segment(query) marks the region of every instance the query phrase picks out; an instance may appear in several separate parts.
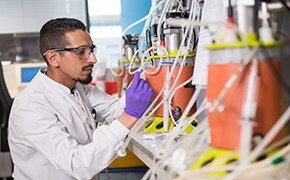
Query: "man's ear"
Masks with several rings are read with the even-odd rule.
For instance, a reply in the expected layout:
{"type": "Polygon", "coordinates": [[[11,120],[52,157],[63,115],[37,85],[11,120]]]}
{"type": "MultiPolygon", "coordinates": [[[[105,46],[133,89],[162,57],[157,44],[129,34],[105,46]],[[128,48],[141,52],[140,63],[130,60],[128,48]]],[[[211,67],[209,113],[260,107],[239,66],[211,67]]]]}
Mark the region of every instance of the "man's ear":
{"type": "Polygon", "coordinates": [[[59,54],[57,52],[50,50],[49,49],[46,53],[46,58],[48,63],[52,66],[57,68],[58,66],[59,68],[59,54]]]}

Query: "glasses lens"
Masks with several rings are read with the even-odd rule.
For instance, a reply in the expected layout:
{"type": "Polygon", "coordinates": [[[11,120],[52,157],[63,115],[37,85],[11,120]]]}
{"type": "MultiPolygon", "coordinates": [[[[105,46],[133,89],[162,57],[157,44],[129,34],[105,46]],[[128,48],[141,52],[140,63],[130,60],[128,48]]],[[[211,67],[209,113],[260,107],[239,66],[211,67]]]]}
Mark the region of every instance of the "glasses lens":
{"type": "Polygon", "coordinates": [[[80,58],[85,59],[89,58],[89,57],[91,53],[95,53],[95,47],[97,46],[93,45],[89,47],[80,47],[74,50],[74,51],[80,58]]]}
{"type": "MultiPolygon", "coordinates": [[[[59,52],[60,51],[67,51],[72,52],[77,56],[82,59],[88,59],[91,54],[92,53],[96,54],[96,46],[94,45],[90,46],[82,46],[75,48],[53,48],[49,50],[51,50],[59,52]]],[[[43,55],[44,57],[46,53],[44,53],[43,55]]]]}

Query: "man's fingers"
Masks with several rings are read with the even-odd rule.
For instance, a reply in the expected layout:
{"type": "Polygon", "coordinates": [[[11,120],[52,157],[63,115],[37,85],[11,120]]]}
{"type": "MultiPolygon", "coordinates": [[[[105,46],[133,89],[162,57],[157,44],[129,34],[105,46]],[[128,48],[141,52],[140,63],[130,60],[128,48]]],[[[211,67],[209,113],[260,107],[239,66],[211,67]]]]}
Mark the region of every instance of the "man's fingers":
{"type": "Polygon", "coordinates": [[[140,79],[139,81],[138,88],[139,90],[139,88],[142,89],[143,89],[145,84],[146,84],[146,81],[144,79],[140,79]]]}
{"type": "Polygon", "coordinates": [[[134,75],[132,85],[131,84],[132,88],[134,88],[135,89],[138,85],[140,78],[140,73],[137,71],[134,75]]]}

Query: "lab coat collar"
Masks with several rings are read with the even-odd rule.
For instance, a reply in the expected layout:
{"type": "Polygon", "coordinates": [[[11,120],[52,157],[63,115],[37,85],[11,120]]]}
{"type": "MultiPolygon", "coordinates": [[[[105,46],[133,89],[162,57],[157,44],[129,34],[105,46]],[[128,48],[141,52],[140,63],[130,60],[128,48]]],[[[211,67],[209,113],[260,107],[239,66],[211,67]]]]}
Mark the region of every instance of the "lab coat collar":
{"type": "Polygon", "coordinates": [[[53,88],[54,88],[58,89],[66,94],[68,94],[68,95],[75,91],[75,88],[72,89],[72,90],[62,84],[57,82],[50,78],[46,75],[47,73],[47,68],[45,67],[43,68],[41,68],[39,72],[40,78],[45,79],[45,82],[48,83],[47,85],[53,88]]]}

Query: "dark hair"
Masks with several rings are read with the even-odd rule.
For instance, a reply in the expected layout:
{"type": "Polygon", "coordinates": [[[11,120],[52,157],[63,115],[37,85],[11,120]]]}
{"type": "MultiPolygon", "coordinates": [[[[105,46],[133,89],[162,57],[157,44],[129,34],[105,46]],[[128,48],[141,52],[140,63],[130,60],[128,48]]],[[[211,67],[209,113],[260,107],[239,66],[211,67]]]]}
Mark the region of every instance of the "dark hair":
{"type": "MultiPolygon", "coordinates": [[[[55,19],[52,19],[45,23],[42,27],[40,31],[39,44],[39,49],[42,56],[47,50],[54,48],[62,48],[69,44],[70,43],[66,40],[66,36],[65,36],[67,32],[72,32],[76,30],[81,30],[86,31],[86,26],[79,20],[72,18],[59,18],[55,19]]],[[[46,61],[45,57],[44,58],[46,61]]]]}

